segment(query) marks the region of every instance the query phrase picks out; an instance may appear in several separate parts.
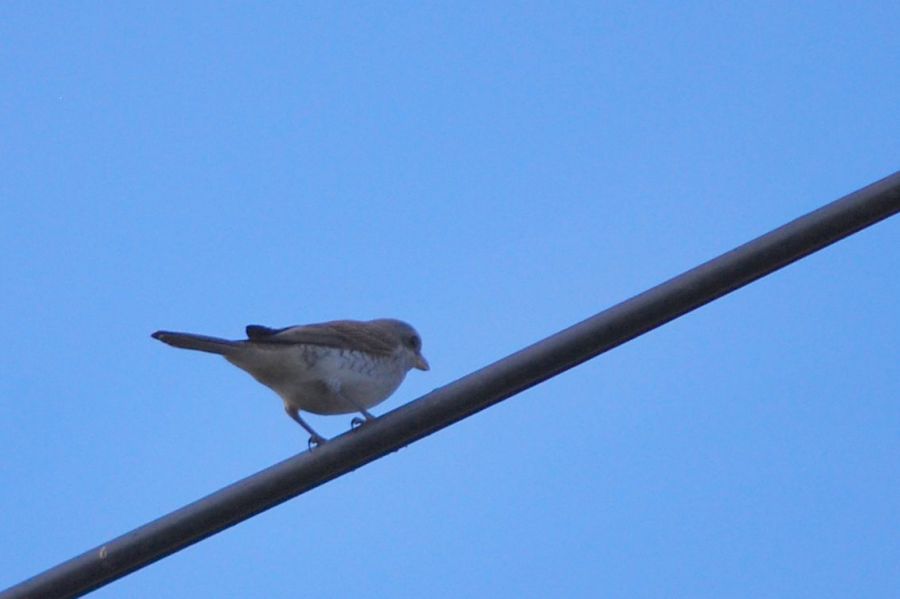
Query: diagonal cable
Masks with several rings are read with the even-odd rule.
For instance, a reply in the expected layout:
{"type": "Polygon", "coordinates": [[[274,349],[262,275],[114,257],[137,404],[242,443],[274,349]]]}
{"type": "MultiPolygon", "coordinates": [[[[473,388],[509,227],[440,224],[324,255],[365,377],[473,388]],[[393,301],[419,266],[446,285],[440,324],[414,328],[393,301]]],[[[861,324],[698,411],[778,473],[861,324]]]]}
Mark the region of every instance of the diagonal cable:
{"type": "Polygon", "coordinates": [[[345,433],[312,452],[303,452],[82,554],[1,592],[0,599],[74,597],[95,589],[396,450],[535,385],[879,221],[900,211],[900,171],[890,176],[816,210],[579,323],[402,406],[356,430],[345,433]]]}

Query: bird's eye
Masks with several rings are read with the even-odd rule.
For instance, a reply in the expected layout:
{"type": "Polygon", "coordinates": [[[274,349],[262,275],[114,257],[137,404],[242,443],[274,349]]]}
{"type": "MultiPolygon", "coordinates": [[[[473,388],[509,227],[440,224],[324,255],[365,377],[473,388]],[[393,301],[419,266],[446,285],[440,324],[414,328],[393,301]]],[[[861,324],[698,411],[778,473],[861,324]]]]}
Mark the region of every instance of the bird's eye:
{"type": "Polygon", "coordinates": [[[419,337],[415,335],[408,337],[407,342],[408,346],[416,350],[420,349],[421,341],[419,337]]]}

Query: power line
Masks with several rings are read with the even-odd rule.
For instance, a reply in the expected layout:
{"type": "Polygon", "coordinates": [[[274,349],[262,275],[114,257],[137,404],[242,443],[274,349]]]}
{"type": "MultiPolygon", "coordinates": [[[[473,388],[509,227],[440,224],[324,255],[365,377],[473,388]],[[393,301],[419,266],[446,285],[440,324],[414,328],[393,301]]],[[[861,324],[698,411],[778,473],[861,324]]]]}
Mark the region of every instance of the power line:
{"type": "Polygon", "coordinates": [[[84,594],[396,450],[535,385],[879,221],[900,211],[900,171],[890,176],[827,205],[594,316],[394,410],[356,430],[345,433],[311,452],[301,453],[56,566],[0,593],[0,599],[73,597],[84,594]]]}

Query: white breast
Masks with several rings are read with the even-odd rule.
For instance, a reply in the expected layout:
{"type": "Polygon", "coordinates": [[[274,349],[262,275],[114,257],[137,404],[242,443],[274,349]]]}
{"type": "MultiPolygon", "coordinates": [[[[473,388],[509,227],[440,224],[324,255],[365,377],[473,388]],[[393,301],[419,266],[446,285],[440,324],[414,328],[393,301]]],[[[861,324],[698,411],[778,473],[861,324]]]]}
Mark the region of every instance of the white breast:
{"type": "Polygon", "coordinates": [[[369,408],[385,400],[399,387],[410,367],[409,360],[403,354],[389,357],[374,357],[366,354],[318,346],[292,345],[259,345],[246,345],[246,351],[228,356],[228,360],[249,373],[258,381],[274,390],[285,402],[298,409],[317,414],[339,414],[357,412],[357,406],[369,408]]]}

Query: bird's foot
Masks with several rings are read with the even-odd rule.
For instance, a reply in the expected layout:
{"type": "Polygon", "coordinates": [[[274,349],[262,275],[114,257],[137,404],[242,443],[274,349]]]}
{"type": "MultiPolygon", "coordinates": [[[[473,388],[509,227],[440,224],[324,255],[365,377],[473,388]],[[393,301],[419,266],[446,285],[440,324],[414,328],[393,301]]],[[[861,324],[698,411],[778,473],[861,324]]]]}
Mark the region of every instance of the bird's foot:
{"type": "Polygon", "coordinates": [[[357,407],[364,418],[360,418],[359,416],[354,417],[351,421],[351,427],[354,429],[360,427],[368,422],[376,419],[376,417],[367,410],[361,407],[357,407]]]}
{"type": "Polygon", "coordinates": [[[311,435],[308,441],[308,449],[311,451],[327,442],[327,439],[318,435],[311,435]]]}

